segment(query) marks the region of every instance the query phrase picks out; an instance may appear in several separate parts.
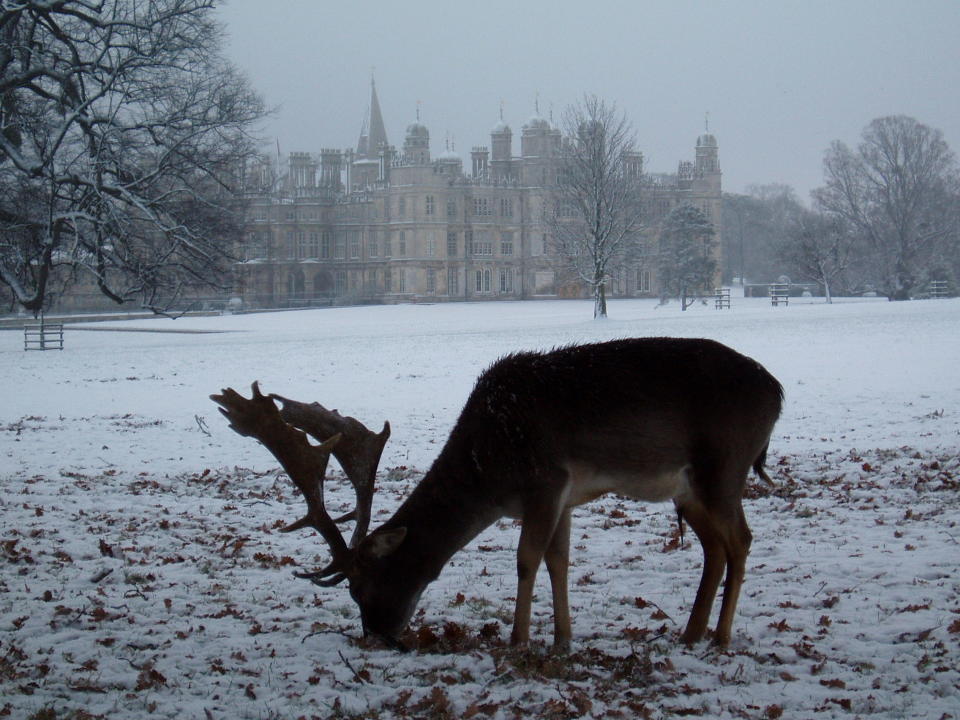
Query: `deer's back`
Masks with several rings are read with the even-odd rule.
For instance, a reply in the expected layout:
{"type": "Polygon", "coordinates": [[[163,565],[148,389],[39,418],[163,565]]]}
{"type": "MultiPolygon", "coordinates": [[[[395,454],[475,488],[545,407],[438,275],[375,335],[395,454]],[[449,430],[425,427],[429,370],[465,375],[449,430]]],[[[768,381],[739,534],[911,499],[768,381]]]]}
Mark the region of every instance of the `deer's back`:
{"type": "Polygon", "coordinates": [[[480,376],[464,410],[506,419],[516,415],[532,422],[551,423],[551,419],[607,418],[621,414],[635,420],[646,415],[662,418],[666,415],[684,415],[692,419],[712,412],[729,416],[741,411],[779,413],[783,391],[778,381],[756,361],[712,340],[676,338],[639,338],[565,347],[548,352],[527,352],[510,355],[499,360],[480,376]]]}
{"type": "Polygon", "coordinates": [[[557,469],[574,470],[583,478],[585,498],[611,490],[624,491],[624,482],[652,486],[686,469],[733,463],[745,473],[763,451],[782,405],[782,389],[778,381],[757,362],[717,342],[702,339],[642,338],[566,347],[547,352],[522,352],[502,358],[480,376],[442,455],[468,456],[477,483],[500,482],[505,493],[522,491],[557,469]]]}

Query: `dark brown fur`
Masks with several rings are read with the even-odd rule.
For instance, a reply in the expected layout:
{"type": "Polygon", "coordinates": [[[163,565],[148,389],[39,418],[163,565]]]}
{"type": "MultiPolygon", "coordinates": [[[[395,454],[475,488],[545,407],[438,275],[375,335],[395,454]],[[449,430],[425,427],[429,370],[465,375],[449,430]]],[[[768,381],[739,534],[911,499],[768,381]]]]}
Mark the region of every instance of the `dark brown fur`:
{"type": "Polygon", "coordinates": [[[395,640],[410,618],[421,592],[439,573],[451,556],[491,523],[508,514],[523,519],[518,555],[519,586],[512,641],[527,641],[533,578],[545,558],[553,585],[556,645],[566,648],[570,639],[566,581],[571,505],[581,502],[569,490],[592,487],[593,478],[616,477],[642,497],[656,479],[684,477],[686,490],[672,496],[678,511],[696,532],[704,549],[705,563],[699,590],[683,639],[690,643],[704,636],[710,609],[725,567],[727,580],[716,640],[727,642],[751,538],[740,502],[750,468],[761,477],[771,431],[781,410],[783,391],[777,380],[755,361],[711,340],[646,338],[567,347],[544,353],[520,352],[501,359],[481,375],[441,453],[419,485],[395,514],[358,546],[354,565],[346,573],[354,599],[359,603],[366,632],[395,640]]]}

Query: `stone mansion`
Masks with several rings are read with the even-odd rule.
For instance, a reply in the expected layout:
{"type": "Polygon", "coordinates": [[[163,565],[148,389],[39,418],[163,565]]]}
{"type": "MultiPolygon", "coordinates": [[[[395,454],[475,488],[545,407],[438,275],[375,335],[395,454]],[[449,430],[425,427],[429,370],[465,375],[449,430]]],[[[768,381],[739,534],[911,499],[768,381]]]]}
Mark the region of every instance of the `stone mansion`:
{"type": "MultiPolygon", "coordinates": [[[[492,128],[489,146],[473,147],[467,164],[453,149],[431,156],[429,130],[418,121],[408,126],[401,150],[389,143],[375,88],[372,84],[370,106],[356,149],[290,153],[284,164],[266,159],[246,173],[244,184],[249,207],[236,275],[237,291],[245,307],[296,307],[312,305],[588,296],[588,288],[569,275],[553,253],[541,212],[561,157],[561,132],[537,114],[521,127],[519,155],[514,154],[513,130],[501,120],[492,128]]],[[[681,161],[676,173],[648,174],[646,241],[655,238],[658,222],[673,206],[687,202],[704,211],[714,224],[719,249],[721,179],[716,138],[707,133],[697,137],[694,161],[681,161]]],[[[608,279],[607,297],[657,296],[657,263],[638,261],[633,266],[616,268],[608,279]]]]}

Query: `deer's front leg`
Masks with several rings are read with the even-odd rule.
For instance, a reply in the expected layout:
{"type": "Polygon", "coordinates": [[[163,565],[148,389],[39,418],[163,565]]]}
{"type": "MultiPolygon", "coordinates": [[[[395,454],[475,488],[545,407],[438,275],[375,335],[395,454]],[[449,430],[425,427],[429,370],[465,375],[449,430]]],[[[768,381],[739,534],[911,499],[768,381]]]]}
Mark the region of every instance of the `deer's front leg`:
{"type": "Polygon", "coordinates": [[[532,599],[535,580],[538,569],[556,529],[562,510],[557,498],[539,498],[533,502],[525,503],[517,555],[518,585],[513,627],[511,635],[511,644],[516,645],[528,643],[532,599]]]}

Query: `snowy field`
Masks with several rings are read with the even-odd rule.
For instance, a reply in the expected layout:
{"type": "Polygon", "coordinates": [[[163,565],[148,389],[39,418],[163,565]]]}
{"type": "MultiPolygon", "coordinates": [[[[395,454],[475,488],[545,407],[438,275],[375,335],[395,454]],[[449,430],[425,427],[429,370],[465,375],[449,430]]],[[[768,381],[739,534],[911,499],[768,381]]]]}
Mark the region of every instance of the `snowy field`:
{"type": "MultiPolygon", "coordinates": [[[[22,332],[0,331],[0,367],[5,388],[0,427],[0,718],[531,718],[700,716],[714,718],[960,718],[960,300],[895,303],[866,300],[828,305],[805,299],[775,309],[765,300],[734,299],[734,309],[659,307],[648,301],[614,301],[607,321],[592,322],[589,302],[547,302],[351,308],[195,319],[127,321],[67,328],[64,352],[22,352],[22,332]],[[340,409],[378,430],[389,419],[394,431],[383,458],[373,519],[387,517],[437,454],[479,372],[505,352],[648,334],[715,338],[757,359],[786,387],[786,409],[774,432],[768,466],[775,488],[752,484],[745,507],[755,537],[730,648],[678,645],[700,575],[700,546],[690,531],[680,544],[672,508],[605,497],[575,511],[570,584],[574,638],[570,656],[551,655],[552,618],[545,570],[539,575],[530,649],[507,648],[515,585],[516,525],[506,521],[491,527],[457,555],[423,597],[408,638],[418,648],[406,655],[362,644],[357,611],[343,586],[324,590],[291,577],[291,568],[314,568],[328,559],[322,540],[305,532],[281,536],[275,528],[299,516],[302,506],[266,449],[230,430],[207,396],[229,385],[247,394],[254,379],[267,391],[340,409]]],[[[353,498],[336,473],[328,483],[328,504],[339,513],[353,498]]]]}

